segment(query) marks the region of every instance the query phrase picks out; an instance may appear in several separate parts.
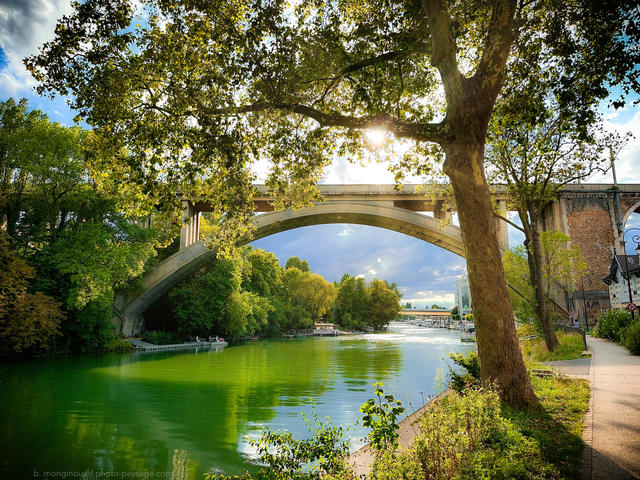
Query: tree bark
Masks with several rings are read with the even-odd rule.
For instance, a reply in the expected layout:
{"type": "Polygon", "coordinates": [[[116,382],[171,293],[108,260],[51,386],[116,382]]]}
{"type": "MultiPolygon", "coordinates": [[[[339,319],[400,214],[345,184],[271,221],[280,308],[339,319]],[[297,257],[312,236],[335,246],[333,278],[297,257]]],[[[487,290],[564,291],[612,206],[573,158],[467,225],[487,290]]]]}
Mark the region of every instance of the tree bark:
{"type": "Polygon", "coordinates": [[[449,177],[453,186],[464,245],[476,327],[476,336],[483,382],[496,383],[502,400],[519,408],[527,408],[537,402],[521,353],[515,329],[515,322],[507,290],[498,242],[494,230],[494,221],[489,188],[483,171],[484,151],[484,135],[478,131],[483,129],[482,122],[471,126],[467,120],[466,126],[456,130],[453,142],[442,144],[446,153],[445,172],[449,177]]]}
{"type": "Polygon", "coordinates": [[[532,219],[530,227],[531,238],[525,241],[528,253],[528,260],[531,282],[535,292],[536,304],[536,309],[543,333],[544,338],[547,349],[551,352],[560,344],[555,333],[546,298],[544,294],[542,273],[543,269],[542,260],[542,254],[540,246],[540,235],[537,224],[537,219],[532,219]]]}

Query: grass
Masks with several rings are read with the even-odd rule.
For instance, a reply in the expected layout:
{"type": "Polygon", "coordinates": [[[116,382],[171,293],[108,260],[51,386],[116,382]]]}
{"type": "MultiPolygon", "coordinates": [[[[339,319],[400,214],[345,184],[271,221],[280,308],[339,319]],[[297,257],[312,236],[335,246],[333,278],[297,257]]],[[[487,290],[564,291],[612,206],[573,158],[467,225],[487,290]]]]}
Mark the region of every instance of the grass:
{"type": "Polygon", "coordinates": [[[588,381],[580,379],[570,379],[565,377],[551,378],[544,378],[532,377],[531,381],[535,391],[540,400],[540,408],[529,412],[517,411],[503,405],[503,414],[515,424],[525,436],[535,441],[539,448],[544,460],[555,467],[561,478],[572,479],[580,478],[581,457],[584,447],[582,439],[583,421],[588,408],[588,403],[590,396],[590,389],[588,381]]]}
{"type": "Polygon", "coordinates": [[[564,378],[532,378],[533,386],[540,400],[539,407],[526,411],[518,411],[500,402],[496,394],[490,390],[470,390],[464,395],[453,393],[421,417],[421,434],[413,441],[413,448],[403,452],[391,451],[381,452],[375,460],[370,478],[375,480],[416,479],[528,479],[580,479],[581,454],[584,447],[581,437],[584,415],[587,409],[590,392],[587,381],[564,378]]]}
{"type": "MultiPolygon", "coordinates": [[[[582,336],[576,333],[565,333],[557,330],[556,335],[560,343],[553,352],[548,352],[543,337],[525,341],[521,343],[522,354],[526,364],[530,365],[539,362],[569,360],[581,358],[586,358],[581,354],[585,349],[582,336]]],[[[520,328],[518,331],[520,337],[520,328]]]]}

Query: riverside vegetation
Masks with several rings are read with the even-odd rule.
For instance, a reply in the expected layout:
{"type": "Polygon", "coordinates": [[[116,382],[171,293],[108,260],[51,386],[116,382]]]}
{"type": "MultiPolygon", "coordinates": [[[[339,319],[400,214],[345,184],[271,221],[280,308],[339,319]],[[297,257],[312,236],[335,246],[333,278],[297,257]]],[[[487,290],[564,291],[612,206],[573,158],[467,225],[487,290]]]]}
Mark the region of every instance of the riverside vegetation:
{"type": "MultiPolygon", "coordinates": [[[[404,407],[390,395],[385,395],[380,383],[374,384],[376,397],[366,402],[361,408],[364,424],[371,429],[369,440],[375,454],[369,478],[373,480],[464,479],[580,479],[581,456],[584,446],[581,436],[590,393],[588,381],[563,377],[540,377],[529,375],[539,403],[526,410],[515,409],[500,400],[494,387],[482,385],[479,356],[476,352],[448,354],[453,363],[449,368],[447,382],[452,392],[443,398],[432,401],[432,407],[422,415],[418,422],[420,432],[406,451],[398,448],[397,419],[404,411],[404,407]]],[[[261,455],[261,462],[268,466],[256,474],[230,477],[207,475],[209,479],[267,480],[322,478],[352,480],[357,478],[347,463],[349,447],[342,439],[343,427],[335,427],[329,422],[319,422],[316,415],[316,427],[307,421],[312,436],[304,441],[295,440],[288,432],[266,432],[254,444],[261,455]]],[[[581,335],[556,332],[560,344],[552,353],[548,351],[538,323],[518,327],[519,336],[538,335],[537,339],[521,343],[522,354],[528,369],[537,368],[542,361],[579,358],[584,348],[581,335]]]]}
{"type": "MultiPolygon", "coordinates": [[[[363,404],[364,421],[371,429],[369,440],[375,453],[369,478],[377,480],[460,479],[578,479],[583,447],[581,432],[590,394],[587,381],[564,378],[542,378],[530,376],[540,403],[528,410],[517,410],[500,401],[497,392],[490,386],[485,388],[480,385],[478,354],[467,355],[450,355],[455,365],[464,368],[464,373],[452,368],[448,376],[453,392],[439,400],[434,400],[432,407],[419,418],[419,434],[407,450],[398,449],[397,418],[405,409],[390,395],[385,395],[381,384],[374,384],[376,397],[363,404]]],[[[343,428],[317,420],[315,426],[308,422],[312,435],[305,441],[296,440],[287,432],[266,432],[254,444],[261,455],[261,462],[268,466],[257,473],[231,477],[208,474],[207,479],[260,479],[342,479],[353,480],[357,478],[347,463],[349,445],[342,440],[343,428]]]]}
{"type": "MultiPolygon", "coordinates": [[[[155,215],[153,228],[143,228],[133,219],[125,217],[125,209],[115,196],[99,188],[100,175],[90,170],[91,159],[87,147],[89,133],[78,127],[66,127],[50,121],[40,110],[29,110],[27,100],[0,102],[0,226],[0,320],[0,356],[37,356],[77,352],[131,350],[131,345],[112,333],[113,299],[119,293],[140,288],[140,277],[159,262],[177,251],[176,237],[181,225],[179,216],[155,215]]],[[[339,283],[331,283],[310,271],[307,262],[292,256],[283,269],[275,255],[248,247],[227,258],[219,258],[171,291],[147,317],[152,318],[145,339],[154,343],[172,343],[185,340],[189,335],[242,337],[251,335],[276,336],[289,329],[311,328],[316,320],[326,319],[348,329],[362,329],[365,324],[379,329],[394,318],[400,309],[398,286],[376,278],[368,282],[345,274],[339,283]]],[[[202,234],[211,236],[219,232],[220,217],[209,215],[202,219],[202,234]]]]}

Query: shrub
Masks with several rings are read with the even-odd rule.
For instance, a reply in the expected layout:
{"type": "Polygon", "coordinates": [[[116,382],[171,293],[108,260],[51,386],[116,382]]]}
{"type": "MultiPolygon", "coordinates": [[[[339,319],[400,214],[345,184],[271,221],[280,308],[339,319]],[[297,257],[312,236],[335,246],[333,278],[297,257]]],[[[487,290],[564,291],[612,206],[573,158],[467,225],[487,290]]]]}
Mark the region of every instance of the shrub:
{"type": "Polygon", "coordinates": [[[133,347],[131,343],[126,341],[119,338],[113,338],[105,343],[102,348],[103,351],[108,352],[115,352],[124,353],[132,351],[133,347]]]}
{"type": "Polygon", "coordinates": [[[141,338],[143,341],[157,345],[166,345],[177,344],[182,343],[181,336],[176,332],[154,331],[146,331],[142,334],[141,338]]]}
{"type": "Polygon", "coordinates": [[[425,478],[422,473],[420,465],[413,451],[400,453],[400,451],[388,449],[380,452],[375,456],[368,479],[373,480],[421,480],[425,478]]]}
{"type": "MultiPolygon", "coordinates": [[[[349,442],[343,439],[344,431],[343,427],[336,427],[329,420],[326,424],[320,421],[314,408],[314,419],[315,425],[305,417],[305,421],[312,436],[305,440],[296,440],[289,431],[263,432],[259,439],[250,441],[251,446],[257,449],[262,463],[268,465],[269,471],[260,471],[256,478],[291,479],[318,479],[326,474],[334,475],[338,478],[344,478],[348,476],[349,468],[346,460],[349,453],[349,442]]],[[[208,475],[207,478],[216,478],[208,475]]]]}
{"type": "Polygon", "coordinates": [[[384,395],[383,384],[377,381],[374,385],[377,399],[370,399],[361,406],[360,411],[364,413],[363,420],[363,425],[371,429],[369,436],[371,442],[378,451],[395,448],[398,448],[398,434],[396,431],[399,427],[397,423],[397,417],[402,414],[405,410],[400,401],[396,401],[392,395],[384,395]]]}
{"type": "Polygon", "coordinates": [[[534,335],[539,335],[541,332],[539,328],[539,324],[531,324],[525,323],[517,326],[517,336],[522,337],[534,335]]]}
{"type": "Polygon", "coordinates": [[[546,478],[554,474],[554,468],[543,461],[539,447],[534,441],[525,437],[514,424],[501,415],[501,403],[495,391],[486,389],[469,389],[464,397],[454,392],[423,415],[420,420],[422,434],[414,441],[415,455],[422,469],[422,478],[437,479],[463,478],[520,479],[546,478]]]}
{"type": "Polygon", "coordinates": [[[631,315],[629,311],[622,309],[611,309],[606,311],[602,311],[598,317],[597,324],[593,332],[595,337],[607,339],[620,343],[621,339],[620,337],[622,332],[631,322],[631,315]]]}
{"type": "Polygon", "coordinates": [[[448,354],[449,358],[457,365],[464,368],[468,372],[463,374],[457,372],[449,365],[449,377],[450,387],[458,393],[462,393],[468,388],[474,386],[479,386],[481,377],[479,359],[477,352],[470,351],[465,355],[458,353],[457,354],[451,353],[448,354]]]}
{"type": "Polygon", "coordinates": [[[630,351],[631,354],[636,355],[640,355],[640,320],[637,320],[629,325],[627,327],[622,333],[621,338],[621,344],[630,351]]]}

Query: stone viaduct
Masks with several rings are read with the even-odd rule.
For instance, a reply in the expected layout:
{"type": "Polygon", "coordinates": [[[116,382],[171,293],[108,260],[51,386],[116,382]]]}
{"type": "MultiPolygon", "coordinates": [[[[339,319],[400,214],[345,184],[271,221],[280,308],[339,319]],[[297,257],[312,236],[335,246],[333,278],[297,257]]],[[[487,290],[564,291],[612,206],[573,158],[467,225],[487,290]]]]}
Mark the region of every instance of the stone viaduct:
{"type": "MultiPolygon", "coordinates": [[[[305,226],[335,223],[347,223],[367,225],[393,230],[431,243],[464,257],[464,248],[459,227],[440,221],[451,218],[452,213],[444,208],[445,198],[431,195],[421,186],[407,185],[395,192],[392,185],[319,185],[319,189],[326,200],[311,207],[295,210],[274,211],[265,186],[256,186],[258,193],[254,198],[256,214],[253,222],[256,227],[252,241],[280,232],[305,226]]],[[[620,234],[617,223],[616,191],[621,207],[622,226],[634,211],[640,211],[640,185],[619,185],[617,190],[607,184],[584,184],[566,186],[555,201],[547,206],[543,214],[542,230],[559,230],[571,237],[571,241],[579,246],[590,268],[583,278],[575,279],[571,296],[556,285],[552,290],[556,311],[561,319],[571,308],[579,318],[584,318],[583,307],[586,303],[590,323],[601,309],[608,308],[608,292],[601,279],[607,275],[612,247],[620,248],[620,234]]],[[[117,331],[129,335],[138,334],[143,329],[143,312],[166,292],[204,266],[216,254],[207,249],[199,239],[199,213],[212,210],[206,202],[183,200],[186,224],[181,230],[179,251],[161,263],[144,277],[142,290],[121,295],[116,298],[114,323],[117,331]]],[[[495,229],[501,249],[506,250],[509,245],[507,224],[496,218],[495,229]]],[[[505,212],[508,198],[503,187],[496,187],[494,196],[499,208],[505,212]]]]}

